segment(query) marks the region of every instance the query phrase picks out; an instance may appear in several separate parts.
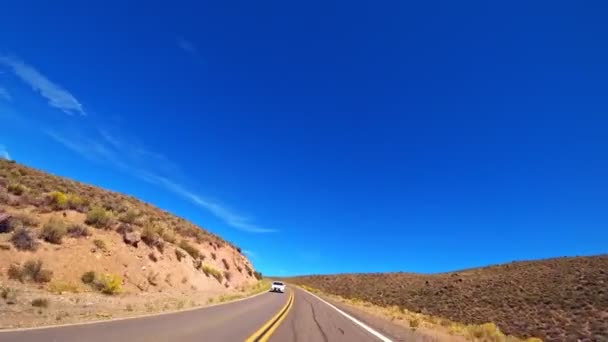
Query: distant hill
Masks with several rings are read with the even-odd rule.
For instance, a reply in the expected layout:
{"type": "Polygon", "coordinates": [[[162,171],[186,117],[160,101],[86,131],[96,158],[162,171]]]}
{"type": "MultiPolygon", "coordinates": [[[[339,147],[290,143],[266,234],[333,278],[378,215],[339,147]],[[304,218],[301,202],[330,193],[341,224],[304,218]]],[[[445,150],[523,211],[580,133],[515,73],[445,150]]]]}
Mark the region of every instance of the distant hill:
{"type": "MultiPolygon", "coordinates": [[[[51,293],[86,294],[100,294],[99,302],[104,303],[102,294],[109,295],[120,294],[120,298],[141,294],[162,296],[184,296],[178,306],[184,306],[183,301],[214,295],[243,291],[246,286],[255,285],[261,276],[236,246],[192,223],[130,196],[105,190],[0,159],[0,296],[0,304],[4,301],[12,305],[8,312],[0,310],[0,321],[6,322],[13,314],[26,312],[18,306],[28,307],[32,295],[48,297],[51,293]]],[[[67,299],[55,299],[55,305],[64,305],[67,299]]],[[[75,303],[81,300],[73,297],[75,303]]]]}
{"type": "Polygon", "coordinates": [[[398,306],[407,310],[445,318],[458,322],[469,324],[496,323],[503,332],[520,337],[539,337],[547,341],[608,341],[608,254],[589,257],[568,257],[534,261],[519,262],[433,275],[404,273],[321,275],[295,277],[286,279],[295,284],[304,285],[347,298],[362,300],[383,306],[398,306]]]}

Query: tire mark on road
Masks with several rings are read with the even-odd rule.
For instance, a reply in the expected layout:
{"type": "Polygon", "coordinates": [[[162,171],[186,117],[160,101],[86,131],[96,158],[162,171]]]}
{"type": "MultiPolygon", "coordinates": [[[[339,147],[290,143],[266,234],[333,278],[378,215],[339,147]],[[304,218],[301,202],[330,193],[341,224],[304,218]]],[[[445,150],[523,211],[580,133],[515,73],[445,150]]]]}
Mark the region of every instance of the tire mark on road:
{"type": "Polygon", "coordinates": [[[321,333],[323,337],[323,341],[326,342],[328,342],[328,340],[327,336],[317,319],[314,307],[310,301],[306,300],[306,301],[310,307],[312,313],[313,319],[321,333]]]}

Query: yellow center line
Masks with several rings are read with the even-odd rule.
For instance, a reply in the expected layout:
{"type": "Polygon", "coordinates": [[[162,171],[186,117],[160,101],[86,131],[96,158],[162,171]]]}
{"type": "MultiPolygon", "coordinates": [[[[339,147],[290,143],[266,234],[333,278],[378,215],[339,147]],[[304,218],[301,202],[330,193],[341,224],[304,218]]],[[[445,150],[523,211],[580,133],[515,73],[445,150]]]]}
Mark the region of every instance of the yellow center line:
{"type": "Polygon", "coordinates": [[[286,304],[280,311],[259,329],[246,339],[246,342],[263,342],[267,341],[274,332],[280,325],[293,305],[295,299],[294,296],[294,292],[290,289],[290,295],[286,304]]]}

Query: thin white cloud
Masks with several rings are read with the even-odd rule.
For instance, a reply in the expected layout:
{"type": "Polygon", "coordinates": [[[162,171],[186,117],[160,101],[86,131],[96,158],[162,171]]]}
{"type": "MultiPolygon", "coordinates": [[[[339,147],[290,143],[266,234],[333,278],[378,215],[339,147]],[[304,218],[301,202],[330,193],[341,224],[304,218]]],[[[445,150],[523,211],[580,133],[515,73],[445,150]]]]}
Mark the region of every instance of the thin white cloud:
{"type": "Polygon", "coordinates": [[[251,223],[249,219],[238,214],[214,201],[202,197],[189,191],[182,186],[171,181],[169,179],[152,174],[143,174],[139,176],[148,182],[162,186],[210,212],[221,219],[229,225],[243,231],[253,233],[273,233],[278,231],[274,229],[264,228],[251,223]]]}
{"type": "Polygon", "coordinates": [[[0,88],[0,99],[6,100],[7,101],[11,101],[12,99],[11,95],[9,93],[5,88],[1,87],[0,88]]]}
{"type": "Polygon", "coordinates": [[[34,91],[38,92],[49,101],[49,105],[59,109],[68,114],[78,113],[82,115],[86,115],[82,105],[72,94],[59,85],[51,81],[37,70],[33,67],[16,58],[4,56],[0,56],[0,64],[10,68],[22,81],[31,86],[34,91]]]}
{"type": "Polygon", "coordinates": [[[11,159],[11,157],[6,148],[4,145],[0,145],[0,159],[12,160],[11,159]]]}
{"type": "Polygon", "coordinates": [[[99,130],[100,140],[93,140],[89,137],[76,136],[70,137],[48,129],[45,133],[54,140],[91,161],[107,164],[108,163],[145,181],[174,193],[202,208],[224,221],[227,225],[246,232],[255,233],[268,233],[277,232],[277,230],[260,227],[254,224],[247,218],[225,207],[217,202],[201,196],[186,189],[183,185],[176,183],[157,173],[147,171],[146,166],[154,165],[163,169],[160,164],[166,164],[165,170],[171,171],[178,168],[164,156],[123,141],[119,138],[105,130],[99,130]]]}
{"type": "Polygon", "coordinates": [[[198,55],[198,50],[196,46],[191,41],[187,40],[182,37],[178,37],[177,41],[177,45],[178,47],[186,52],[194,55],[198,55]]]}

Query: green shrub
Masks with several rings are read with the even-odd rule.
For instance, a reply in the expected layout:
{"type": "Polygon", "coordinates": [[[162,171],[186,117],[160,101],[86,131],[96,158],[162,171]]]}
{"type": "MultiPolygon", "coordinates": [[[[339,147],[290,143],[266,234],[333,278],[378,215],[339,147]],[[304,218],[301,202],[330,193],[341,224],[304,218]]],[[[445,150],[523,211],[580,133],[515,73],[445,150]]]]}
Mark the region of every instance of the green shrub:
{"type": "Polygon", "coordinates": [[[45,298],[38,298],[33,300],[32,300],[31,304],[33,307],[37,307],[46,308],[49,306],[49,300],[45,298]]]}
{"type": "Polygon", "coordinates": [[[39,245],[37,241],[35,236],[32,231],[26,228],[21,228],[14,231],[13,235],[11,236],[10,241],[13,245],[13,246],[19,250],[26,251],[36,251],[39,245]]]}
{"type": "Polygon", "coordinates": [[[112,274],[105,274],[95,281],[96,288],[101,292],[105,294],[113,295],[122,292],[122,279],[120,276],[112,274]]]}
{"type": "Polygon", "coordinates": [[[189,243],[187,240],[182,240],[178,246],[184,250],[195,259],[199,259],[200,255],[200,251],[189,243]]]}
{"type": "Polygon", "coordinates": [[[88,227],[80,224],[72,224],[72,225],[68,227],[67,232],[70,237],[76,238],[87,237],[91,235],[90,231],[89,231],[88,227]]]}
{"type": "Polygon", "coordinates": [[[96,275],[94,271],[87,271],[89,272],[85,272],[81,277],[81,281],[85,284],[92,284],[94,283],[96,279],[96,275]]]}
{"type": "Polygon", "coordinates": [[[112,222],[112,218],[109,212],[104,209],[100,207],[92,207],[87,213],[85,221],[86,224],[96,227],[96,228],[107,229],[109,228],[112,222]]]}
{"type": "Polygon", "coordinates": [[[8,192],[14,195],[20,196],[21,195],[27,191],[27,189],[24,185],[16,183],[10,183],[7,188],[8,192]]]}
{"type": "Polygon", "coordinates": [[[105,251],[107,248],[106,244],[103,240],[97,239],[96,238],[93,242],[96,248],[101,249],[99,250],[105,251]]]}
{"type": "Polygon", "coordinates": [[[65,224],[60,220],[56,219],[52,219],[44,225],[40,235],[42,239],[50,243],[57,244],[61,244],[63,237],[67,234],[67,230],[65,224]]]}

